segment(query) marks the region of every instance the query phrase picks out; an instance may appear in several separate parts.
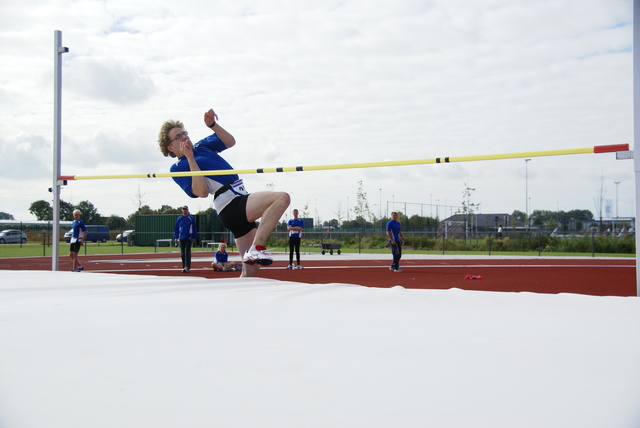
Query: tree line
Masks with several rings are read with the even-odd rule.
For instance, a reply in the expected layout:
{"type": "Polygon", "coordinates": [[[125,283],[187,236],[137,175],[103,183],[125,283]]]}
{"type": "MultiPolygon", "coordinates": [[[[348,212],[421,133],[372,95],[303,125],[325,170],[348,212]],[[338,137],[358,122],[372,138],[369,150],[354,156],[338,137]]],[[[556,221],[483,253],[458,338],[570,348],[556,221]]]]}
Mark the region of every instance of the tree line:
{"type": "MultiPolygon", "coordinates": [[[[563,231],[577,231],[599,225],[590,210],[555,211],[543,210],[535,210],[527,217],[525,213],[515,209],[510,216],[513,223],[503,226],[513,228],[529,226],[541,230],[553,230],[557,228],[563,231]]],[[[337,228],[353,230],[367,230],[384,228],[390,219],[385,216],[378,218],[374,216],[367,218],[360,215],[353,219],[340,222],[336,219],[322,222],[322,227],[337,228]]],[[[398,219],[405,231],[436,231],[444,218],[438,218],[417,215],[407,216],[401,210],[397,210],[399,217],[398,219]]],[[[462,214],[460,211],[455,214],[462,214]]]]}
{"type": "MultiPolygon", "coordinates": [[[[60,216],[59,220],[66,221],[73,221],[73,212],[76,208],[82,212],[82,219],[85,224],[102,225],[107,225],[110,230],[117,230],[134,229],[135,223],[135,217],[138,215],[173,214],[178,215],[182,214],[181,207],[172,207],[168,205],[163,205],[158,209],[152,209],[147,205],[143,205],[135,212],[129,215],[126,219],[120,216],[114,215],[106,217],[102,216],[91,202],[87,201],[82,201],[75,205],[62,200],[60,200],[60,216]]],[[[53,207],[48,201],[40,200],[32,203],[29,208],[29,212],[36,217],[37,220],[45,221],[49,221],[53,220],[53,207]]],[[[215,214],[213,207],[206,210],[198,212],[197,214],[215,214]]],[[[13,216],[5,213],[8,219],[13,219],[13,216]]]]}
{"type": "MultiPolygon", "coordinates": [[[[598,224],[590,210],[555,211],[545,210],[535,210],[528,217],[523,211],[515,210],[511,215],[513,224],[503,226],[508,227],[516,227],[516,222],[521,225],[526,225],[545,230],[552,230],[556,228],[567,231],[578,231],[598,224]]],[[[174,214],[181,215],[181,207],[175,207],[164,205],[157,209],[153,209],[147,205],[143,205],[137,210],[126,218],[115,215],[104,217],[90,201],[85,200],[74,205],[68,202],[60,200],[60,220],[73,221],[73,209],[78,209],[83,213],[82,217],[85,224],[105,224],[112,230],[135,229],[135,215],[174,214]]],[[[362,189],[362,182],[359,182],[358,197],[356,206],[352,208],[355,218],[348,220],[343,219],[343,214],[339,207],[336,218],[314,225],[318,228],[357,230],[383,229],[390,218],[384,217],[378,218],[369,207],[366,198],[366,194],[362,189]]],[[[443,219],[420,215],[407,216],[398,211],[403,229],[418,231],[435,231],[443,219]]],[[[38,220],[51,221],[53,217],[53,209],[50,203],[44,200],[32,202],[28,210],[38,220]]],[[[195,214],[202,215],[216,215],[212,207],[195,214]]],[[[12,214],[1,212],[0,219],[13,219],[12,214]]],[[[286,220],[282,220],[277,228],[286,230],[286,220]]],[[[301,217],[308,217],[307,207],[302,207],[301,217]]]]}

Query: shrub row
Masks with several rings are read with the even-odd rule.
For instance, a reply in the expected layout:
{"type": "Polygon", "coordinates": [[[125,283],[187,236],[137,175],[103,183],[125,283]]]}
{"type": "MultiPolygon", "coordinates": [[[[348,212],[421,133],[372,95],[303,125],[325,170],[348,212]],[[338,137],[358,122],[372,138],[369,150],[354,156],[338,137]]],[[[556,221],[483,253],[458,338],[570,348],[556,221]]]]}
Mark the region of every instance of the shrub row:
{"type": "MultiPolygon", "coordinates": [[[[545,252],[610,253],[631,254],[635,253],[635,237],[631,235],[619,237],[595,235],[560,237],[556,237],[544,234],[523,234],[511,237],[497,238],[491,235],[480,235],[467,239],[444,238],[438,237],[433,233],[405,233],[405,249],[428,251],[490,251],[504,251],[525,252],[536,251],[545,252]]],[[[324,243],[341,243],[343,247],[355,249],[379,249],[388,248],[387,236],[377,233],[340,232],[324,233],[309,232],[303,234],[303,243],[307,246],[315,246],[319,247],[324,243]]],[[[268,243],[269,248],[287,248],[288,242],[287,233],[272,233],[268,243]]]]}

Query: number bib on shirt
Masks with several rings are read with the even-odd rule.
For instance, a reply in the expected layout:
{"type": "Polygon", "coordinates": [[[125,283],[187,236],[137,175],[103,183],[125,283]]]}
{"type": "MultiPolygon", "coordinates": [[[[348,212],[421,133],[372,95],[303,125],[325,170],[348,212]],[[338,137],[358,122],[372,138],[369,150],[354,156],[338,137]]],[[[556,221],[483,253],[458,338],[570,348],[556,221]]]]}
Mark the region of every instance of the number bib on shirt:
{"type": "Polygon", "coordinates": [[[227,191],[219,195],[214,201],[215,209],[219,213],[227,206],[230,201],[239,196],[246,195],[250,194],[248,193],[241,178],[231,183],[231,188],[227,191]]]}

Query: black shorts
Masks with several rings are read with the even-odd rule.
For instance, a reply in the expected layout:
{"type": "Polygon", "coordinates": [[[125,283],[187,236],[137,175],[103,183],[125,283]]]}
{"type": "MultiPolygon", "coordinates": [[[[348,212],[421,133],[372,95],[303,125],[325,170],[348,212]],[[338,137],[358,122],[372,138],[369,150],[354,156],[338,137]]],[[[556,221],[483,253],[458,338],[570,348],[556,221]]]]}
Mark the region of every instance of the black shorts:
{"type": "Polygon", "coordinates": [[[235,238],[239,238],[247,234],[253,229],[257,228],[256,222],[248,222],[246,212],[246,206],[249,195],[243,195],[235,198],[218,214],[219,218],[224,226],[232,232],[235,238]]]}
{"type": "Polygon", "coordinates": [[[290,246],[294,245],[299,247],[301,243],[301,237],[294,236],[290,236],[289,239],[289,244],[290,246]]]}
{"type": "Polygon", "coordinates": [[[76,241],[78,242],[70,243],[70,252],[79,252],[81,247],[81,241],[76,241]]]}

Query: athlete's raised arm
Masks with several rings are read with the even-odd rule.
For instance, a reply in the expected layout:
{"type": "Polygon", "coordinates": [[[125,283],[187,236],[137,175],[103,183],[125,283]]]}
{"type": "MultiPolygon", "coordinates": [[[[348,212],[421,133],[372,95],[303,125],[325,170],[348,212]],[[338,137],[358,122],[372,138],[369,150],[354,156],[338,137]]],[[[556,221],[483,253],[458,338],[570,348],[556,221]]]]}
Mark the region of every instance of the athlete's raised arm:
{"type": "Polygon", "coordinates": [[[233,136],[217,123],[218,118],[216,113],[211,108],[208,111],[204,113],[204,119],[205,125],[211,129],[220,139],[227,148],[229,148],[235,145],[235,139],[233,136]]]}

